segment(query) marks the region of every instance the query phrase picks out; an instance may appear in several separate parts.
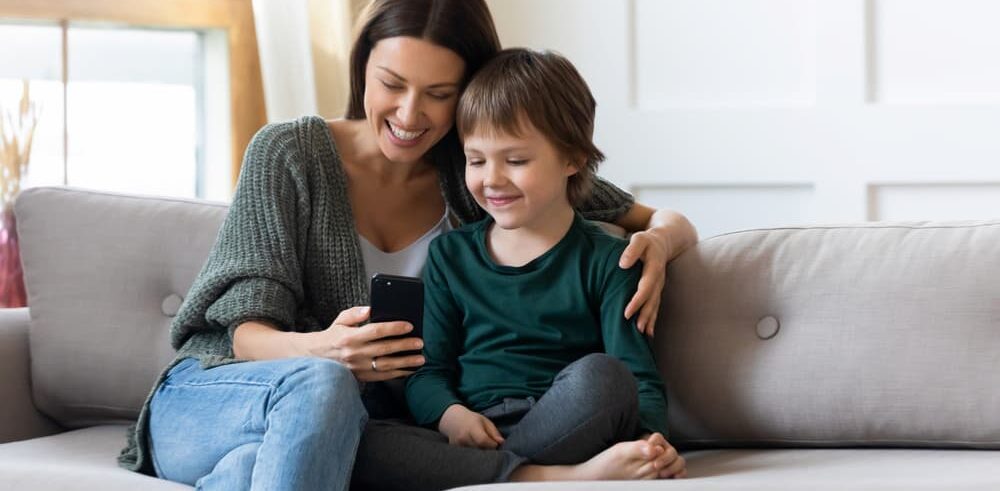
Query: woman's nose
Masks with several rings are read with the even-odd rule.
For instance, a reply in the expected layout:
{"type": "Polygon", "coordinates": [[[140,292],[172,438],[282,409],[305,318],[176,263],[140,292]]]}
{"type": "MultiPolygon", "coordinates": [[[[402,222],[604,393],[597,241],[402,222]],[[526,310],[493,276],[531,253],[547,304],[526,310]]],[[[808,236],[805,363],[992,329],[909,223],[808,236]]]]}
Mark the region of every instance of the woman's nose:
{"type": "Polygon", "coordinates": [[[420,106],[420,95],[412,92],[403,96],[399,103],[397,110],[397,117],[401,124],[405,125],[407,129],[414,130],[419,120],[419,116],[421,111],[420,106]]]}

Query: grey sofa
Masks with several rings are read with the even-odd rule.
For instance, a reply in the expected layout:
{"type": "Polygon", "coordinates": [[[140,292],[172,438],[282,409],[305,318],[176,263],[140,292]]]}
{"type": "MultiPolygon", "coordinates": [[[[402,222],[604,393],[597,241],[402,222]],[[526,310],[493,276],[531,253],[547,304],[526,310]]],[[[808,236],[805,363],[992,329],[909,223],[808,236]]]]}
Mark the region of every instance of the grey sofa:
{"type": "MultiPolygon", "coordinates": [[[[672,442],[686,449],[690,478],[683,481],[485,485],[468,489],[931,489],[1000,489],[1000,249],[999,222],[846,225],[744,231],[707,239],[672,263],[655,345],[669,389],[672,442]]],[[[16,206],[30,307],[0,312],[0,489],[185,489],[179,485],[120,470],[114,463],[126,431],[161,367],[173,357],[167,341],[169,323],[203,262],[227,210],[224,205],[182,200],[127,196],[62,188],[37,188],[23,192],[16,206]]]]}

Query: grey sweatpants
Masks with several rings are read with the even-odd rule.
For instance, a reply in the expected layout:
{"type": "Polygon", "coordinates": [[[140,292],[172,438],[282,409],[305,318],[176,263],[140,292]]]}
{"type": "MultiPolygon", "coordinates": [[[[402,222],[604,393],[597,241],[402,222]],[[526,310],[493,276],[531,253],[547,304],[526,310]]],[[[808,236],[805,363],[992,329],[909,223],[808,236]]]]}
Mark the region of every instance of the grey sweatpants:
{"type": "Polygon", "coordinates": [[[584,462],[617,442],[633,439],[638,435],[638,389],[634,376],[622,362],[610,356],[598,353],[586,356],[569,365],[557,375],[550,389],[539,399],[508,399],[483,411],[483,415],[491,419],[504,436],[505,443],[497,450],[487,450],[449,445],[447,438],[439,432],[394,421],[373,420],[368,423],[359,446],[353,474],[352,489],[373,490],[436,490],[468,485],[507,481],[517,467],[526,463],[546,465],[574,464],[584,462]]]}

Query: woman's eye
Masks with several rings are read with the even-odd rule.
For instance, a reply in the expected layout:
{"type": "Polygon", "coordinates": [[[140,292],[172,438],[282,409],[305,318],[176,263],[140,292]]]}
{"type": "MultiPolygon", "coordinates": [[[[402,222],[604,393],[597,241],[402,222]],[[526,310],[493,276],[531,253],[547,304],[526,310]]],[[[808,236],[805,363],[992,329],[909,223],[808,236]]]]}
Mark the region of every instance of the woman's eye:
{"type": "Polygon", "coordinates": [[[447,100],[451,98],[454,94],[450,93],[443,94],[439,93],[430,93],[429,96],[437,100],[447,100]]]}
{"type": "Polygon", "coordinates": [[[383,81],[381,81],[384,87],[385,87],[390,90],[401,90],[403,87],[399,85],[393,84],[383,81]]]}
{"type": "Polygon", "coordinates": [[[475,159],[468,159],[467,161],[467,165],[472,166],[479,166],[483,165],[484,161],[483,160],[475,159]]]}

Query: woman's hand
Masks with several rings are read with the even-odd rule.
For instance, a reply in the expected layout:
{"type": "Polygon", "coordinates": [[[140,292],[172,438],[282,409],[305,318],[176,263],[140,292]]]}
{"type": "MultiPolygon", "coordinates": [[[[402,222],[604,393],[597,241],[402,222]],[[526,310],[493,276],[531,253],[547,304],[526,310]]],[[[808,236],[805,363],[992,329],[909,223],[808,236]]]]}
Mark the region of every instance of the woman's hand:
{"type": "Polygon", "coordinates": [[[668,256],[667,250],[669,246],[665,239],[650,231],[641,231],[633,234],[628,245],[622,254],[619,265],[623,269],[631,268],[640,258],[644,264],[637,290],[626,307],[624,314],[625,318],[630,318],[638,312],[639,316],[637,323],[638,330],[649,336],[653,335],[661,300],[661,295],[666,279],[666,268],[668,256]]]}
{"type": "Polygon", "coordinates": [[[440,420],[438,427],[439,431],[448,437],[450,444],[485,449],[495,449],[505,441],[503,437],[492,421],[479,413],[470,410],[460,404],[453,404],[447,408],[440,420]]]}
{"type": "Polygon", "coordinates": [[[624,269],[632,267],[639,258],[643,261],[643,271],[636,292],[626,307],[624,314],[625,318],[630,318],[638,312],[637,328],[649,337],[653,335],[661,301],[661,294],[666,282],[666,264],[697,242],[697,232],[692,224],[681,214],[668,210],[656,210],[636,202],[629,211],[615,223],[633,233],[629,244],[621,256],[619,266],[624,269]]]}
{"type": "Polygon", "coordinates": [[[424,343],[420,338],[383,339],[387,337],[404,335],[413,330],[412,324],[405,322],[395,322],[373,323],[358,327],[368,319],[370,314],[370,307],[355,307],[341,312],[330,326],[325,330],[310,334],[310,340],[306,350],[310,355],[328,358],[339,362],[349,368],[360,381],[382,381],[407,376],[415,369],[424,364],[424,357],[419,355],[392,356],[399,352],[422,349],[424,343]]]}

